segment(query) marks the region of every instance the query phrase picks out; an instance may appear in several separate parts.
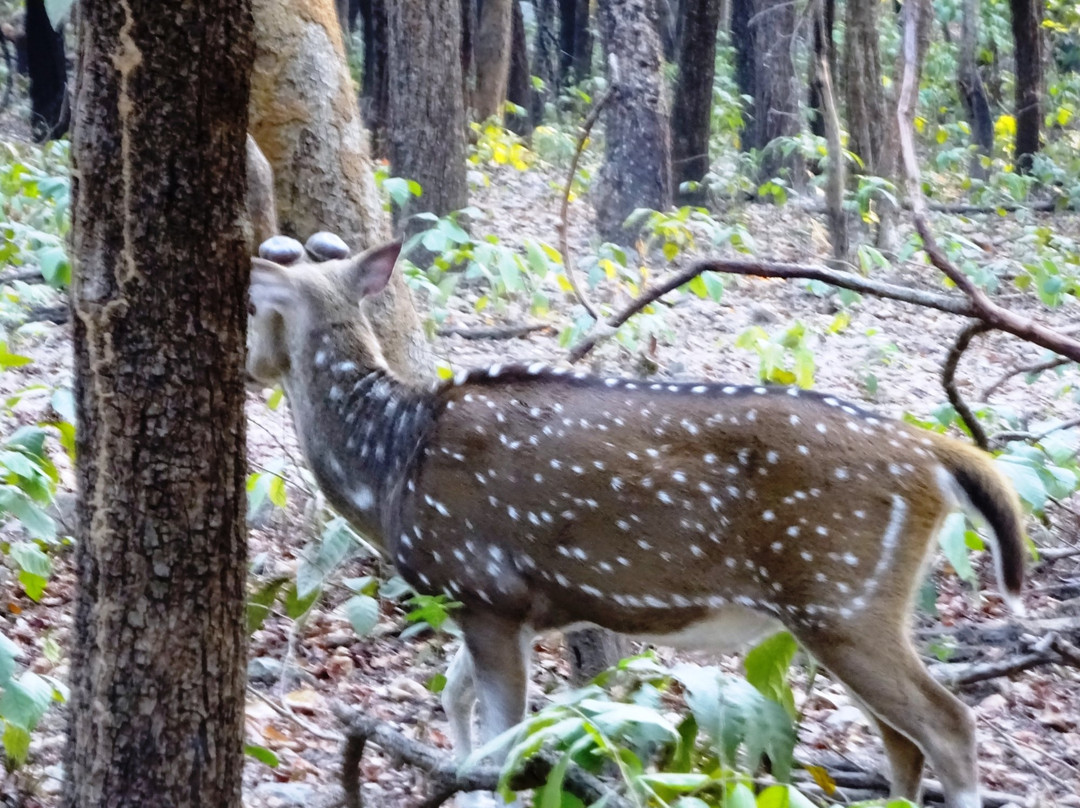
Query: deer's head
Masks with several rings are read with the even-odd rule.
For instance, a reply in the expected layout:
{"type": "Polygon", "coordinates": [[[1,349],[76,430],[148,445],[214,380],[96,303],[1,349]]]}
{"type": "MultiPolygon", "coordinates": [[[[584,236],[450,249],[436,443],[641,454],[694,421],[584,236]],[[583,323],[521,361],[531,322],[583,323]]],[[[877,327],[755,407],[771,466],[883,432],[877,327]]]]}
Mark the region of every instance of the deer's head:
{"type": "Polygon", "coordinates": [[[252,258],[246,370],[250,380],[262,385],[271,385],[287,380],[291,374],[306,374],[316,363],[315,358],[320,350],[330,350],[372,369],[385,369],[385,360],[360,306],[363,300],[379,293],[390,279],[401,245],[397,242],[373,248],[354,257],[315,263],[305,261],[284,265],[262,258],[252,258]],[[326,344],[326,335],[331,335],[332,343],[326,344]]]}

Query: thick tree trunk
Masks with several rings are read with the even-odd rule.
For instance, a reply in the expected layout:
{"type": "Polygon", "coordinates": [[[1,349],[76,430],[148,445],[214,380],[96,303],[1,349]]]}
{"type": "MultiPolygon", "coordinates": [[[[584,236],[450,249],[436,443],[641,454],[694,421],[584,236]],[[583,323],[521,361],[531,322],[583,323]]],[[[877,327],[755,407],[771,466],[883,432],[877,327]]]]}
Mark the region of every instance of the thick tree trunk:
{"type": "Polygon", "coordinates": [[[26,26],[27,66],[30,79],[29,93],[31,104],[31,129],[35,140],[40,142],[61,137],[68,129],[70,119],[63,26],[54,29],[46,11],[44,0],[26,0],[26,26]]]}
{"type": "Polygon", "coordinates": [[[519,0],[512,0],[511,61],[507,93],[507,100],[522,109],[522,113],[506,114],[507,126],[519,135],[528,136],[533,129],[531,110],[533,93],[529,60],[529,52],[524,20],[519,0]]]}
{"type": "Polygon", "coordinates": [[[389,36],[386,5],[386,0],[361,0],[360,11],[363,17],[364,57],[364,67],[361,97],[361,109],[364,122],[370,133],[370,152],[374,158],[388,158],[389,152],[388,131],[389,84],[388,65],[389,36]]]}
{"type": "Polygon", "coordinates": [[[849,149],[860,157],[868,173],[876,173],[882,162],[888,123],[887,108],[883,85],[879,51],[878,12],[879,0],[846,0],[844,64],[849,149]]]}
{"type": "Polygon", "coordinates": [[[479,14],[474,53],[476,74],[476,87],[471,101],[476,120],[482,121],[498,114],[506,98],[509,74],[512,25],[512,3],[517,0],[483,0],[479,5],[479,14]]]}
{"type": "Polygon", "coordinates": [[[993,122],[987,96],[976,63],[976,55],[978,36],[979,0],[964,0],[958,80],[959,90],[971,131],[972,144],[978,149],[971,162],[971,174],[974,178],[985,179],[988,173],[981,158],[991,156],[993,147],[993,122]]]}
{"type": "Polygon", "coordinates": [[[273,170],[268,161],[259,148],[254,138],[248,135],[246,141],[246,183],[247,187],[246,208],[250,230],[248,237],[248,252],[257,256],[259,244],[278,233],[277,215],[274,201],[273,170]]]}
{"type": "Polygon", "coordinates": [[[719,17],[719,0],[687,0],[681,47],[679,51],[679,76],[672,109],[672,165],[676,187],[688,182],[701,182],[709,168],[709,156],[708,151],[716,52],[716,40],[719,17]]]}
{"type": "Polygon", "coordinates": [[[1040,96],[1043,78],[1042,73],[1042,52],[1040,30],[1042,11],[1041,0],[1010,0],[1016,66],[1015,87],[1015,105],[1016,135],[1014,157],[1017,168],[1022,171],[1030,170],[1032,156],[1040,149],[1040,129],[1041,125],[1040,96]]]}
{"type": "Polygon", "coordinates": [[[754,0],[754,14],[750,21],[754,60],[755,83],[752,146],[762,150],[761,177],[767,179],[786,173],[792,186],[799,189],[805,182],[803,161],[796,149],[786,155],[774,145],[775,139],[797,135],[800,129],[798,87],[791,47],[796,20],[795,5],[788,0],[754,0]]]}
{"type": "Polygon", "coordinates": [[[559,4],[561,61],[560,72],[562,86],[580,82],[590,76],[593,45],[592,33],[589,28],[589,19],[590,5],[589,0],[558,0],[559,4]]]}
{"type": "MultiPolygon", "coordinates": [[[[304,240],[315,231],[330,230],[338,234],[355,250],[383,242],[391,235],[375,184],[367,141],[348,69],[332,0],[252,0],[256,29],[256,64],[253,77],[249,128],[274,170],[279,225],[282,233],[304,240]]],[[[431,372],[431,354],[402,274],[396,272],[384,292],[369,301],[368,315],[390,366],[405,373],[425,375],[431,372]]]]}
{"type": "Polygon", "coordinates": [[[824,116],[822,79],[819,66],[824,57],[831,76],[835,77],[837,73],[836,50],[833,35],[835,16],[835,0],[819,0],[821,8],[812,12],[812,56],[809,67],[810,74],[808,100],[810,129],[815,136],[826,137],[826,125],[824,116]]]}
{"type": "Polygon", "coordinates": [[[599,233],[604,240],[631,243],[635,235],[623,229],[624,220],[637,208],[664,210],[670,206],[672,199],[671,181],[669,109],[661,69],[661,51],[654,18],[655,7],[652,0],[601,0],[598,7],[598,18],[612,96],[605,110],[606,134],[606,151],[594,203],[599,233]]]}
{"type": "Polygon", "coordinates": [[[247,102],[253,52],[252,16],[244,0],[132,0],[83,4],[73,139],[73,315],[78,427],[78,579],[71,659],[71,703],[64,804],[77,807],[240,806],[246,648],[244,609],[246,572],[244,391],[242,380],[248,258],[244,227],[247,102]]]}
{"type": "Polygon", "coordinates": [[[459,54],[456,48],[461,39],[458,0],[432,0],[427,4],[390,3],[390,159],[394,174],[417,181],[423,187],[423,195],[414,201],[402,215],[425,211],[441,215],[465,206],[467,199],[465,156],[465,127],[459,54]]]}

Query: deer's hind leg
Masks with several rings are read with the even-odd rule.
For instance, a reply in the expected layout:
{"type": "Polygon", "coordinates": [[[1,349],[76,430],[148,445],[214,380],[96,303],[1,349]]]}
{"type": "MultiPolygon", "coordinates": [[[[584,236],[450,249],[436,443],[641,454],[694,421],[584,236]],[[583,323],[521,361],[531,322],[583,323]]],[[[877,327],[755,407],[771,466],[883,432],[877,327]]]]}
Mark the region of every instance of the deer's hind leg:
{"type": "Polygon", "coordinates": [[[842,633],[838,627],[808,635],[800,631],[800,638],[812,654],[855,695],[883,730],[882,735],[893,773],[892,790],[895,796],[916,800],[919,795],[923,754],[928,759],[942,783],[948,808],[979,808],[974,720],[968,708],[932,678],[915,653],[902,627],[879,611],[866,611],[862,620],[857,616],[846,621],[842,633]]]}

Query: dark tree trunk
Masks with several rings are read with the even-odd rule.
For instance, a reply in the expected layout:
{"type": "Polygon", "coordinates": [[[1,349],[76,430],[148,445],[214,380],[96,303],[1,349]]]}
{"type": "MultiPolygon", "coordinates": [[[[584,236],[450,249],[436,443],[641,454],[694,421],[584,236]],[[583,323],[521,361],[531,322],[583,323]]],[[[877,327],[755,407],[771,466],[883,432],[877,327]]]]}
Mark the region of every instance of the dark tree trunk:
{"type": "Polygon", "coordinates": [[[521,113],[506,114],[507,126],[519,135],[527,136],[531,133],[533,124],[530,110],[532,106],[532,86],[527,38],[522,10],[519,0],[512,0],[512,19],[510,69],[507,93],[507,101],[521,108],[521,113]]]}
{"type": "Polygon", "coordinates": [[[463,99],[471,99],[475,83],[475,45],[477,18],[477,0],[460,0],[460,6],[459,10],[461,29],[461,48],[460,57],[463,99]]]}
{"type": "Polygon", "coordinates": [[[63,27],[53,28],[45,8],[44,0],[26,0],[26,32],[27,64],[30,81],[29,93],[31,104],[31,128],[34,139],[39,142],[61,137],[67,131],[70,121],[70,109],[67,90],[66,60],[64,46],[63,27]]]}
{"type": "Polygon", "coordinates": [[[442,215],[465,206],[467,199],[465,156],[465,126],[458,46],[461,41],[459,0],[433,0],[425,4],[392,2],[389,9],[390,47],[390,161],[395,175],[415,180],[422,186],[423,195],[415,200],[403,215],[424,211],[442,215]]]}
{"type": "Polygon", "coordinates": [[[809,69],[810,74],[808,100],[810,130],[817,137],[826,137],[825,120],[823,116],[822,77],[819,67],[822,59],[826,60],[830,74],[835,77],[837,65],[835,44],[833,38],[835,15],[835,0],[822,0],[820,13],[812,13],[812,57],[809,69]]]}
{"type": "Polygon", "coordinates": [[[546,104],[554,99],[559,80],[559,57],[555,0],[537,0],[535,7],[536,11],[536,24],[533,73],[543,81],[544,87],[542,91],[534,92],[532,96],[532,112],[533,124],[537,125],[543,120],[546,104]]]}
{"type": "Polygon", "coordinates": [[[750,144],[762,151],[761,175],[763,180],[786,173],[792,186],[798,188],[805,182],[802,157],[795,149],[786,155],[774,145],[775,139],[797,135],[800,129],[798,87],[791,47],[796,20],[795,5],[789,0],[754,0],[754,14],[750,21],[754,60],[754,109],[750,144]]]}
{"type": "Polygon", "coordinates": [[[672,110],[672,166],[676,187],[688,182],[701,182],[709,168],[708,151],[716,51],[716,40],[720,8],[719,0],[686,0],[682,41],[679,53],[679,78],[676,86],[672,110]]]}
{"type": "Polygon", "coordinates": [[[246,637],[244,615],[246,569],[244,388],[242,383],[248,264],[244,231],[246,130],[253,45],[251,5],[241,0],[128,0],[127,4],[83,2],[72,151],[74,360],[76,376],[78,479],[77,589],[71,658],[71,702],[64,803],[71,807],[241,806],[246,637]]]}
{"type": "Polygon", "coordinates": [[[560,74],[562,86],[583,81],[590,75],[593,44],[593,38],[589,26],[589,0],[559,0],[560,34],[560,49],[561,53],[560,74]]]}
{"type": "Polygon", "coordinates": [[[482,121],[497,115],[506,99],[510,65],[512,25],[512,6],[517,0],[483,0],[480,4],[474,52],[476,76],[476,86],[472,99],[472,105],[476,119],[482,121]]]}
{"type": "Polygon", "coordinates": [[[359,0],[360,12],[363,18],[364,64],[361,99],[361,110],[364,123],[370,134],[372,156],[376,158],[387,158],[389,154],[388,131],[389,84],[388,65],[389,35],[386,6],[386,0],[359,0]]]}
{"type": "Polygon", "coordinates": [[[993,122],[986,92],[976,62],[976,55],[978,36],[979,0],[964,0],[960,56],[958,71],[958,83],[960,95],[971,130],[972,144],[978,149],[971,162],[971,176],[982,180],[988,176],[981,157],[991,157],[993,146],[993,122]]]}
{"type": "Polygon", "coordinates": [[[657,23],[657,29],[661,44],[663,57],[666,62],[673,63],[677,62],[679,45],[681,4],[679,0],[654,0],[656,5],[657,23]]]}
{"type": "Polygon", "coordinates": [[[1033,155],[1040,149],[1040,95],[1042,84],[1042,52],[1040,30],[1042,13],[1041,0],[1010,0],[1016,66],[1015,89],[1015,105],[1016,135],[1014,157],[1017,168],[1022,171],[1030,170],[1033,155]]]}
{"type": "Polygon", "coordinates": [[[878,0],[846,0],[844,64],[849,150],[858,155],[869,173],[876,173],[882,163],[888,124],[887,107],[883,86],[879,49],[878,16],[877,12],[878,0]]]}
{"type": "MultiPolygon", "coordinates": [[[[731,0],[731,11],[730,34],[735,53],[734,77],[741,96],[752,99],[756,97],[755,64],[754,41],[751,35],[750,22],[754,14],[754,0],[731,0]]],[[[740,145],[744,151],[754,148],[752,123],[754,112],[752,106],[744,111],[745,119],[740,145]]]]}
{"type": "Polygon", "coordinates": [[[605,111],[606,133],[605,161],[600,173],[595,203],[598,231],[603,239],[627,244],[636,236],[623,229],[624,220],[637,208],[664,210],[670,206],[672,198],[671,181],[669,110],[661,68],[661,51],[655,24],[655,6],[651,0],[601,0],[598,7],[598,19],[612,95],[605,111]]]}

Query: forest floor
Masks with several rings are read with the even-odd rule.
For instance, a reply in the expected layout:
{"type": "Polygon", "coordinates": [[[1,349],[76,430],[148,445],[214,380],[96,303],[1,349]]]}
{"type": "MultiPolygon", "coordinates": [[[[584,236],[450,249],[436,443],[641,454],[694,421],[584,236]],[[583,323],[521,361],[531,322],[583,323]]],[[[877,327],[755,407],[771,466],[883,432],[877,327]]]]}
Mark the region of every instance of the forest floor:
{"type": "MultiPolygon", "coordinates": [[[[272,749],[281,763],[276,769],[249,759],[245,779],[245,801],[251,808],[318,805],[335,790],[340,766],[339,730],[328,706],[336,699],[394,724],[407,736],[448,750],[446,718],[428,684],[445,666],[458,641],[446,632],[402,639],[404,607],[386,600],[373,634],[358,638],[338,607],[348,594],[331,589],[306,623],[272,614],[252,638],[247,731],[249,742],[272,749]]],[[[754,384],[758,379],[758,356],[735,345],[736,337],[754,324],[776,334],[801,320],[816,363],[815,385],[892,417],[908,412],[925,418],[946,400],[940,382],[942,362],[963,322],[949,315],[865,296],[847,309],[851,323],[833,333],[838,301],[809,293],[803,283],[728,277],[720,303],[681,294],[665,312],[671,338],[661,339],[644,361],[609,341],[588,357],[590,370],[639,374],[646,367],[660,378],[696,378],[754,384]]],[[[1080,668],[1044,665],[1014,675],[989,678],[959,691],[977,715],[981,774],[984,788],[1020,796],[1025,806],[1080,806],[1080,668]]],[[[292,574],[322,512],[295,470],[300,458],[285,405],[273,412],[254,394],[249,401],[251,459],[254,469],[280,456],[287,460],[288,507],[260,514],[251,532],[251,553],[260,579],[292,574]]],[[[843,760],[868,773],[885,771],[881,747],[849,696],[826,677],[818,677],[808,696],[806,674],[795,672],[796,702],[802,711],[797,758],[832,766],[843,760]]],[[[23,647],[22,663],[36,672],[65,677],[67,658],[46,652],[49,643],[68,646],[74,581],[70,554],[58,556],[55,574],[40,604],[27,599],[11,574],[0,568],[0,630],[23,647]]],[[[934,663],[931,646],[952,642],[955,661],[968,643],[980,646],[974,659],[1006,658],[1024,647],[963,634],[959,628],[995,626],[1008,618],[993,593],[992,567],[980,552],[975,562],[987,592],[979,594],[962,585],[942,560],[935,566],[936,616],[921,612],[916,619],[921,653],[934,663]]],[[[557,245],[558,176],[538,169],[522,173],[494,168],[489,186],[477,189],[472,202],[484,213],[472,229],[514,245],[529,237],[557,245]]],[[[755,239],[759,258],[819,264],[828,256],[823,217],[790,205],[744,205],[714,214],[722,222],[740,222],[755,239]]],[[[0,804],[57,805],[63,753],[63,711],[51,711],[34,738],[30,765],[0,783],[0,804]]],[[[1060,235],[1080,241],[1080,216],[1027,214],[1028,222],[1017,216],[935,217],[937,231],[963,234],[984,250],[986,262],[1008,262],[1032,221],[1044,221],[1060,235]]],[[[22,329],[16,347],[35,362],[0,375],[0,395],[30,386],[71,384],[70,336],[67,326],[37,323],[22,329]]],[[[1035,564],[1025,597],[1032,631],[1052,617],[1061,632],[1080,623],[1080,556],[1035,564]]],[[[436,339],[434,352],[458,368],[498,361],[565,358],[554,332],[570,321],[554,304],[549,319],[557,329],[511,340],[436,339]]],[[[1078,415],[1075,367],[1066,375],[1047,374],[1031,385],[1018,375],[994,392],[993,404],[1011,408],[1035,425],[1078,415]]],[[[1043,359],[1041,350],[994,333],[977,339],[960,364],[960,390],[977,402],[990,382],[1012,369],[1043,359]]],[[[418,804],[423,794],[423,778],[372,748],[362,762],[365,804],[374,808],[418,804]]],[[[476,314],[473,303],[483,290],[466,289],[450,300],[448,326],[534,322],[526,301],[510,300],[476,314]]],[[[558,636],[538,638],[530,703],[542,706],[551,690],[564,687],[567,670],[558,636]]],[[[1049,506],[1046,525],[1032,524],[1032,537],[1044,547],[1080,547],[1078,502],[1049,506]]],[[[917,257],[878,274],[881,279],[944,293],[940,276],[917,257]]],[[[587,198],[571,205],[570,246],[581,257],[595,238],[587,198]]],[[[1006,304],[1060,325],[1078,319],[1075,304],[1046,313],[1028,295],[1003,293],[1006,304]]],[[[3,433],[41,419],[49,405],[45,394],[25,396],[2,426],[3,433]]],[[[348,565],[347,576],[390,572],[372,559],[348,565]]],[[[64,470],[68,494],[60,501],[70,503],[71,470],[64,470]]],[[[650,256],[655,277],[665,262],[650,256]]],[[[680,256],[671,267],[684,265],[692,255],[680,256]]],[[[721,663],[736,670],[737,659],[721,663]]]]}

